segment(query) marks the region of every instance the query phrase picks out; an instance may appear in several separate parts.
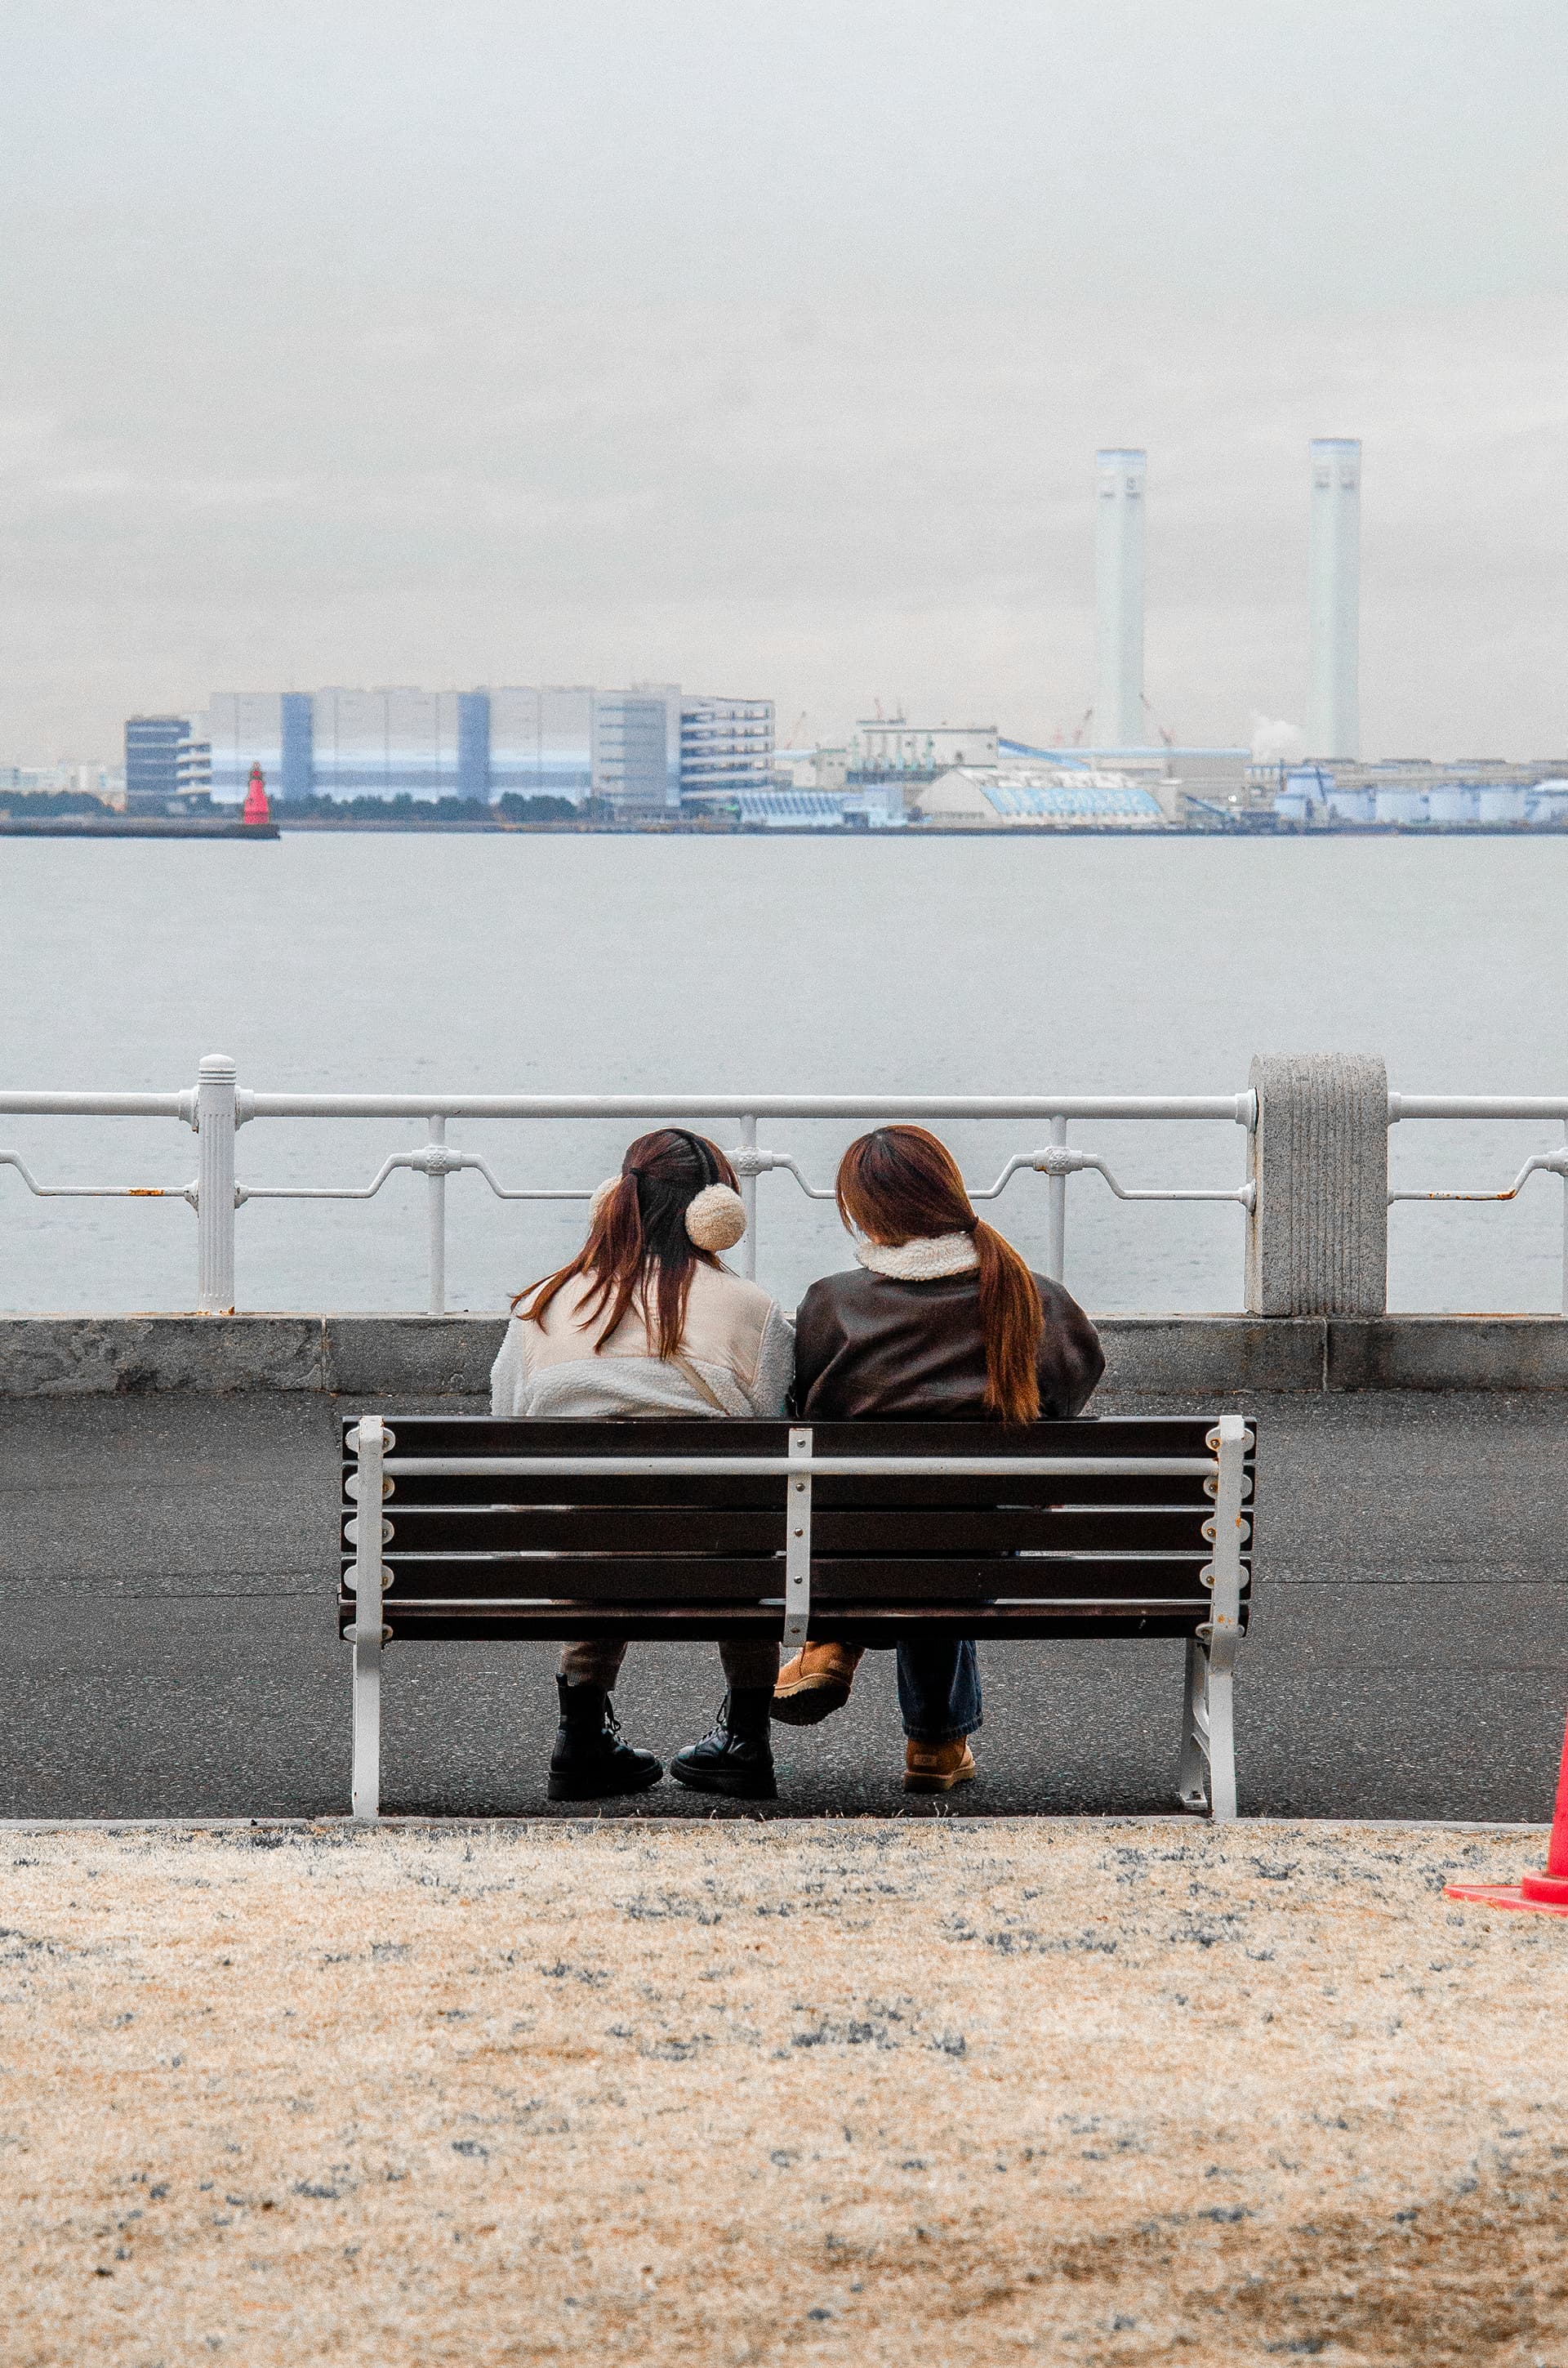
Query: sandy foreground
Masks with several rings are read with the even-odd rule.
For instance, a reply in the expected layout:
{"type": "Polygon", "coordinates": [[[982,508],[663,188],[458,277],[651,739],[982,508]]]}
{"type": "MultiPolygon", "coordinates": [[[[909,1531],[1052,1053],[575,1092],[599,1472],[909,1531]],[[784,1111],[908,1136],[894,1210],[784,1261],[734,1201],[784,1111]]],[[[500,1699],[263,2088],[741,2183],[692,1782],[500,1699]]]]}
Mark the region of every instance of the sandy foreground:
{"type": "Polygon", "coordinates": [[[1542,1855],[1538,1838],[1388,1828],[1085,1821],[750,1824],[6,1831],[0,1969],[1,2359],[11,2368],[189,2363],[626,2362],[1256,2362],[1562,2363],[1568,2357],[1568,1921],[1453,1907],[1443,1878],[1507,1879],[1542,1855]]]}

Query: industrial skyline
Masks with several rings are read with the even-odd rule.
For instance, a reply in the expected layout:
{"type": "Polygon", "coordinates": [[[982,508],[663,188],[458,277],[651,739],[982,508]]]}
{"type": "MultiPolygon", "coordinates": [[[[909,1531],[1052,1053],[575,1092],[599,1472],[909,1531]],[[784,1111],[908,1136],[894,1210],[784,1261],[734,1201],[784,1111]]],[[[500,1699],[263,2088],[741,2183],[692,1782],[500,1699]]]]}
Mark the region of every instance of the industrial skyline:
{"type": "MultiPolygon", "coordinates": [[[[259,763],[279,798],[398,794],[494,800],[508,793],[603,799],[628,813],[676,812],[692,795],[756,791],[769,782],[776,740],[772,700],[684,695],[679,684],[634,682],[628,690],[576,686],[431,690],[409,686],[212,693],[202,714],[131,717],[126,724],[127,788],[137,795],[135,745],[165,744],[166,795],[176,791],[176,748],[183,738],[211,757],[205,780],[220,802],[242,799],[252,766],[259,763]]],[[[1353,759],[1359,756],[1358,658],[1360,441],[1313,438],[1308,451],[1312,521],[1306,592],[1311,655],[1306,727],[1277,753],[1353,759]]],[[[1094,700],[1072,738],[1121,752],[1175,744],[1145,693],[1144,659],[1148,455],[1142,448],[1100,448],[1096,456],[1096,598],[1097,660],[1094,700]]],[[[898,715],[887,726],[910,723],[910,736],[990,732],[993,762],[997,726],[952,725],[946,717],[898,715]]]]}
{"type": "Polygon", "coordinates": [[[750,13],[590,0],[537,38],[532,15],[457,0],[447,10],[241,7],[244,73],[219,12],[62,0],[8,14],[11,69],[0,85],[0,197],[18,232],[6,255],[0,753],[103,755],[134,708],[172,709],[213,684],[687,680],[756,688],[836,738],[869,704],[1000,717],[1037,742],[1073,726],[1095,691],[1094,530],[1084,483],[1096,447],[1147,449],[1155,472],[1146,590],[1145,691],[1178,739],[1209,742],[1308,713],[1307,518],[1297,460],[1311,436],[1357,434],[1376,463],[1362,552],[1362,750],[1551,748],[1568,741],[1568,248],[1556,96],[1568,71],[1568,14],[1541,1],[1438,12],[1223,5],[944,12],[915,0],[896,41],[875,9],[781,12],[761,72],[750,13]]]}

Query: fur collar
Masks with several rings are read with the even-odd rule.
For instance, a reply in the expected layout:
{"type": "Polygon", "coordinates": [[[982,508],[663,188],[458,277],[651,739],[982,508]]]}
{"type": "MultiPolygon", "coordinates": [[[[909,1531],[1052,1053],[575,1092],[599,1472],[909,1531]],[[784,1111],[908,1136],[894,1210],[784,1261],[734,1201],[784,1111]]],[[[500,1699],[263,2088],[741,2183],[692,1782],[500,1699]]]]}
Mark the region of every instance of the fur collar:
{"type": "Polygon", "coordinates": [[[863,1243],[857,1246],[856,1258],[869,1271],[898,1280],[920,1281],[940,1279],[973,1271],[980,1261],[972,1237],[961,1232],[940,1236],[914,1239],[897,1247],[863,1243]]]}

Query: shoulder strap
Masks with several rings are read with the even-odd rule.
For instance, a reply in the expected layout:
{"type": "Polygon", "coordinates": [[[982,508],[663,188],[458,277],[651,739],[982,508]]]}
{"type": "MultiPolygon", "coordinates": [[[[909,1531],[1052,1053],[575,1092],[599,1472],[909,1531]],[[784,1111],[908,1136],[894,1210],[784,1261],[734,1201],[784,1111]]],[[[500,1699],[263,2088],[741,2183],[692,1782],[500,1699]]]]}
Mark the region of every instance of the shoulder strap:
{"type": "Polygon", "coordinates": [[[730,1417],[731,1411],[687,1356],[677,1350],[668,1360],[683,1375],[713,1409],[722,1416],[730,1417]]]}

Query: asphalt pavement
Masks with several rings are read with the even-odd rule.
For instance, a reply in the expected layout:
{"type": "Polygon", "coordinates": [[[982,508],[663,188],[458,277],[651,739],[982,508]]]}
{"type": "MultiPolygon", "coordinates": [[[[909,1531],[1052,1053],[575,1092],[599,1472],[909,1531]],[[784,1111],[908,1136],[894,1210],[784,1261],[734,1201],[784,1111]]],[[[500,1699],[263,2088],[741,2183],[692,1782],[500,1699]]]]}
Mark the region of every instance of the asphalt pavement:
{"type": "MultiPolygon", "coordinates": [[[[6,1669],[0,1737],[0,1815],[15,1817],[317,1816],[347,1809],[350,1653],[335,1634],[338,1404],[304,1393],[223,1398],[177,1395],[0,1402],[0,1585],[6,1669]]],[[[1257,1399],[1244,1407],[1260,1425],[1254,1621],[1237,1671],[1237,1754],[1243,1816],[1538,1820],[1549,1816],[1568,1699],[1568,1397],[1381,1393],[1257,1399]]],[[[1182,1647],[1152,1643],[982,1645],[986,1723],[975,1744],[982,1777],[950,1802],[966,1816],[1169,1810],[1175,1804],[1182,1647]]],[[[389,1810],[428,1815],[583,1816],[543,1799],[555,1706],[551,1645],[392,1645],[383,1679],[384,1800],[389,1810]]],[[[932,1815],[945,1806],[904,1798],[892,1656],[868,1656],[849,1709],[816,1730],[775,1729],[782,1795],[773,1815],[932,1815]]],[[[713,1647],[632,1646],[617,1702],[626,1733],[665,1757],[707,1726],[722,1685],[713,1647]]],[[[728,1812],[666,1782],[620,1816],[691,1817],[728,1812]]],[[[1105,1411],[1219,1411],[1240,1401],[1120,1398],[1096,1402],[1105,1411]]]]}

